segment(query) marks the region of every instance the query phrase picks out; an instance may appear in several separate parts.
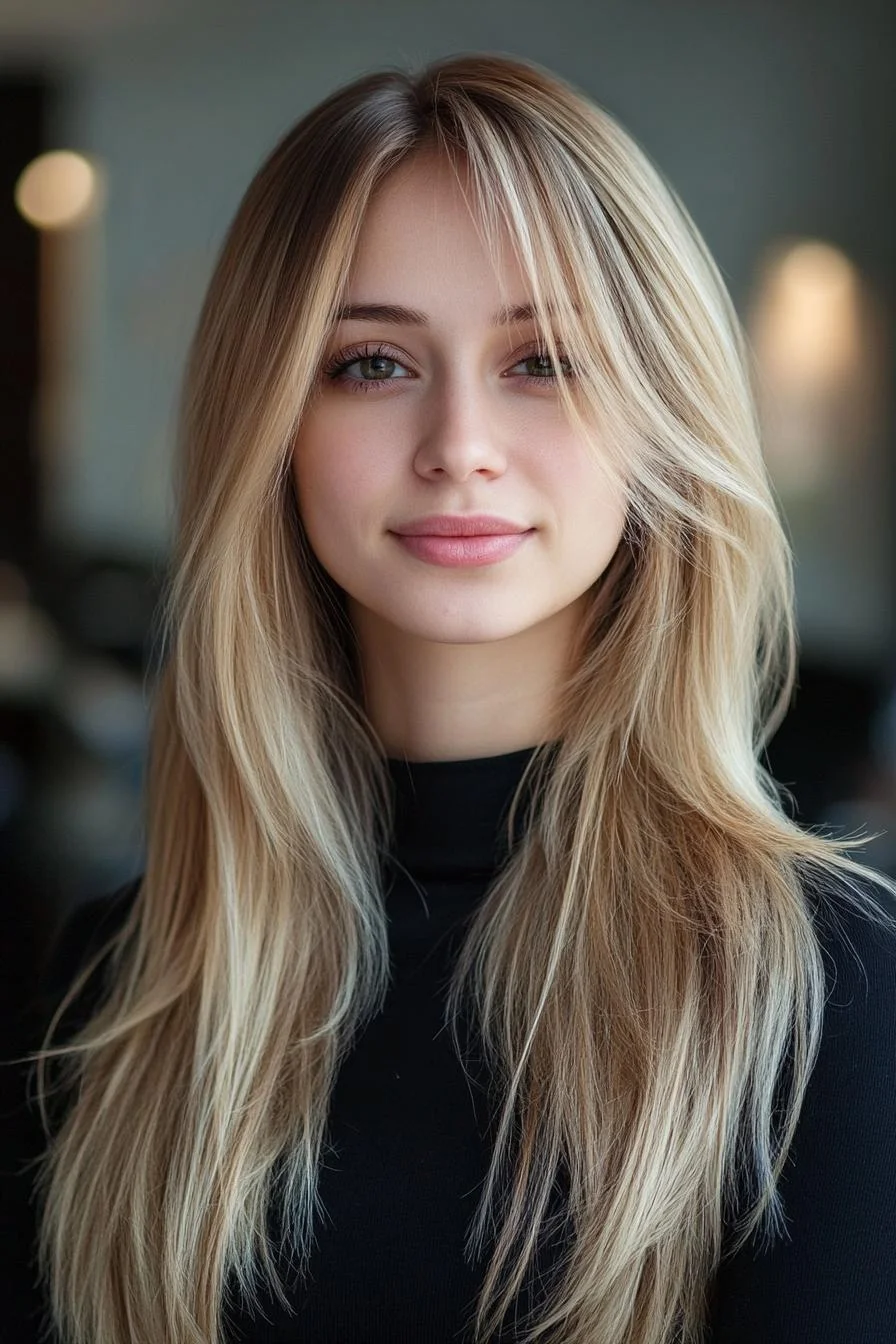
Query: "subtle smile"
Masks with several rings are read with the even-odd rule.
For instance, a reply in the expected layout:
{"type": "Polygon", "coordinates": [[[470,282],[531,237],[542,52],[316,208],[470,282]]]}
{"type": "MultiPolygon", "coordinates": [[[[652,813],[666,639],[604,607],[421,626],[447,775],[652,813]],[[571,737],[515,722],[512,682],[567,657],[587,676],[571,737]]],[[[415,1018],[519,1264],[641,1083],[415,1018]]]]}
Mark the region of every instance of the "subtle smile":
{"type": "Polygon", "coordinates": [[[491,564],[504,559],[516,552],[534,532],[533,528],[528,530],[505,533],[489,533],[465,536],[392,534],[412,555],[428,563],[449,567],[480,566],[491,564]]]}

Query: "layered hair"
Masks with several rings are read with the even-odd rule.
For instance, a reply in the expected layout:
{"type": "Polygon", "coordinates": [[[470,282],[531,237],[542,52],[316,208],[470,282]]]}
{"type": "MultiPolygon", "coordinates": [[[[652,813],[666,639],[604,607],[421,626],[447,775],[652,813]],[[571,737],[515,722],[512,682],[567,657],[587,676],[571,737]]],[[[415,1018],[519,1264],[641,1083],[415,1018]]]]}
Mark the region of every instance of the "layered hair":
{"type": "Polygon", "coordinates": [[[749,349],[720,273],[681,200],[633,138],[592,99],[534,63],[492,54],[462,54],[411,73],[391,68],[363,76],[324,99],[286,134],[252,180],[227,234],[207,291],[185,375],[178,470],[178,519],[164,609],[165,651],[155,680],[146,789],[146,868],[126,920],[104,948],[106,985],[97,1009],[70,1040],[53,1044],[53,1031],[100,961],[97,953],[60,1004],[35,1060],[48,1141],[41,1167],[40,1265],[56,1327],[74,1344],[221,1344],[230,1282],[252,1303],[266,1286],[288,1306],[266,1231],[276,1201],[290,1251],[305,1269],[319,1209],[317,1178],[335,1073],[360,1028],[380,1008],[390,980],[382,879],[394,808],[384,750],[363,709],[357,652],[342,593],[310,551],[290,479],[290,456],[340,306],[369,201],[391,172],[417,154],[438,154],[458,172],[482,236],[495,255],[509,236],[527,279],[545,352],[559,362],[558,335],[576,374],[556,387],[564,409],[628,500],[624,535],[592,598],[567,675],[558,686],[551,742],[534,750],[507,823],[515,842],[467,925],[444,1009],[461,1055],[460,1018],[477,1024],[500,1107],[491,1167],[467,1249],[487,1261],[472,1321],[477,1341],[495,1338],[529,1271],[555,1181],[562,1175],[571,1237],[552,1290],[517,1337],[575,1344],[665,1344],[699,1339],[708,1284],[725,1251],[780,1232],[779,1179],[818,1050],[826,991],[818,913],[835,911],[834,890],[872,921],[891,918],[873,890],[895,885],[848,854],[866,838],[840,839],[798,826],[761,758],[792,697],[797,658],[791,554],[763,459],[749,349]],[[54,1081],[73,1098],[54,1133],[44,1108],[54,1081]]]}

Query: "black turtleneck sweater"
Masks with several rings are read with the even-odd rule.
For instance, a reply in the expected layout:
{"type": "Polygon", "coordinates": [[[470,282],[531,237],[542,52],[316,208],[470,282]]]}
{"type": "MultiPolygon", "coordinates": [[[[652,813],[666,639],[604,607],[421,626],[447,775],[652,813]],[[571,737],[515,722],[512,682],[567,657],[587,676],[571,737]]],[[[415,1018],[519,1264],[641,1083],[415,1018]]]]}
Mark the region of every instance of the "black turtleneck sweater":
{"type": "MultiPolygon", "coordinates": [[[[464,1073],[443,1023],[444,990],[461,934],[504,854],[503,827],[510,798],[532,748],[487,758],[441,762],[388,762],[396,794],[396,825],[385,885],[394,977],[383,1010],[361,1034],[340,1070],[330,1110],[329,1151],[320,1174],[320,1195],[325,1211],[304,1285],[291,1275],[294,1316],[266,1298],[264,1319],[247,1315],[236,1302],[228,1316],[228,1344],[460,1344],[471,1339],[470,1315],[485,1266],[465,1259],[465,1239],[488,1167],[493,1130],[484,1074],[473,1062],[464,1073]]],[[[883,1344],[896,1340],[896,940],[842,907],[840,933],[820,927],[830,978],[822,1045],[781,1187],[789,1238],[763,1250],[751,1244],[723,1264],[711,1287],[708,1344],[883,1344]]],[[[56,1002],[82,962],[124,915],[136,885],[79,907],[63,928],[48,969],[42,1003],[56,1002]]],[[[520,1312],[539,1301],[537,1282],[548,1285],[553,1251],[545,1244],[520,1301],[520,1312]]],[[[511,1322],[501,1340],[515,1338],[511,1322]]]]}

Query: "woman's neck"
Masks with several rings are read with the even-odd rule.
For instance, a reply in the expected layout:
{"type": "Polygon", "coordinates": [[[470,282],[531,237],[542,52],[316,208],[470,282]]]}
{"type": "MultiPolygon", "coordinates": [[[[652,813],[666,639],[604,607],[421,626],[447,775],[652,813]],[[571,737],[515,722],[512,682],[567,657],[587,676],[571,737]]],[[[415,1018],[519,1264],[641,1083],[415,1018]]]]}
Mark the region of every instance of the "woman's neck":
{"type": "Polygon", "coordinates": [[[553,717],[558,687],[564,675],[575,614],[568,607],[547,621],[501,640],[451,644],[425,640],[383,622],[369,610],[355,607],[352,616],[360,650],[362,687],[366,712],[389,757],[416,761],[467,760],[501,755],[529,748],[557,737],[553,717]]]}

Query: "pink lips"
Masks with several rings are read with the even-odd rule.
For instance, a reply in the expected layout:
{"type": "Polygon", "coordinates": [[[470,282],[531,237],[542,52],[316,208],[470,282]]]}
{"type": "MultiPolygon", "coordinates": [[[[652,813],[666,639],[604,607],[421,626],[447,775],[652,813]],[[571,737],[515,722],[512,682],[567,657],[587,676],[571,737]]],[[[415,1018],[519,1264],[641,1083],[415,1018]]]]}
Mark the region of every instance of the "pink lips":
{"type": "Polygon", "coordinates": [[[486,565],[503,559],[514,553],[532,534],[532,530],[520,533],[484,535],[466,537],[414,536],[394,534],[399,542],[418,558],[427,562],[448,567],[486,565]]]}
{"type": "Polygon", "coordinates": [[[505,517],[499,517],[494,513],[431,513],[425,517],[417,517],[391,532],[411,554],[428,563],[455,566],[462,564],[492,564],[516,552],[536,529],[505,517]]]}
{"type": "Polygon", "coordinates": [[[481,515],[435,515],[409,523],[393,533],[401,544],[414,555],[425,562],[450,567],[487,565],[504,559],[520,548],[535,529],[524,527],[510,519],[481,515]]]}

